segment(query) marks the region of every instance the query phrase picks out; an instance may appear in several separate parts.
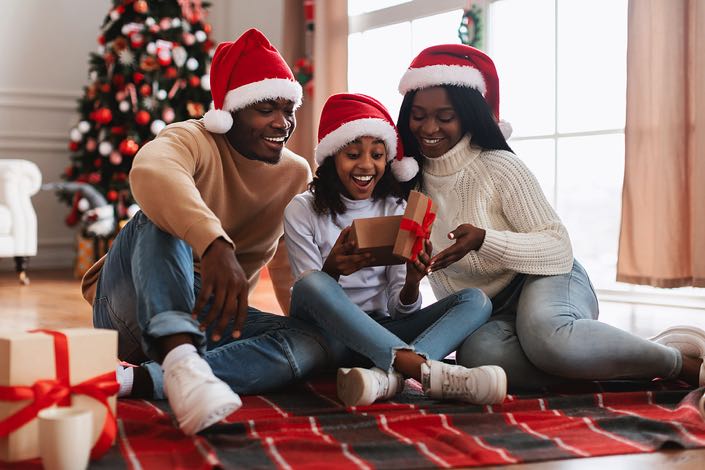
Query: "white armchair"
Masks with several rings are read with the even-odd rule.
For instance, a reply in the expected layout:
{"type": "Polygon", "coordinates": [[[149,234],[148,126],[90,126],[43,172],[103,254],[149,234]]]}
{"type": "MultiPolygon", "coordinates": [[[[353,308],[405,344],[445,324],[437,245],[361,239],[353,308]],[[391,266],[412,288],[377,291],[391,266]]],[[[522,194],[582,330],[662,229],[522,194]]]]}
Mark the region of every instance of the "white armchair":
{"type": "Polygon", "coordinates": [[[29,280],[26,274],[26,267],[29,257],[37,254],[37,219],[31,200],[31,196],[37,193],[41,185],[41,174],[39,168],[30,161],[14,159],[0,159],[0,257],[14,257],[17,271],[21,283],[28,284],[29,280]]]}

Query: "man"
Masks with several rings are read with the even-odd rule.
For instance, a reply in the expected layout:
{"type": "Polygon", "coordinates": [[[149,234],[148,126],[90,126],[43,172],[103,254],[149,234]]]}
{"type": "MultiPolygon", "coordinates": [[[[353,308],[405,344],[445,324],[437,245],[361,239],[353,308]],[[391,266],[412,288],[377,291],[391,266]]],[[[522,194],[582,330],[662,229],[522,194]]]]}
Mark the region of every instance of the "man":
{"type": "Polygon", "coordinates": [[[296,125],[294,111],[300,104],[303,91],[279,53],[260,32],[252,28],[234,42],[219,44],[210,71],[214,107],[202,119],[169,125],[137,154],[130,175],[131,190],[142,210],[118,234],[108,254],[91,268],[83,280],[84,297],[93,304],[94,326],[119,330],[119,358],[134,363],[143,363],[141,368],[118,369],[121,395],[167,397],[182,430],[191,435],[213,424],[242,406],[237,393],[256,393],[282,385],[305,374],[327,361],[327,350],[316,330],[298,320],[260,312],[248,306],[248,291],[263,266],[272,258],[283,229],[283,210],[292,197],[304,190],[311,174],[306,161],[283,147],[296,125]]]}

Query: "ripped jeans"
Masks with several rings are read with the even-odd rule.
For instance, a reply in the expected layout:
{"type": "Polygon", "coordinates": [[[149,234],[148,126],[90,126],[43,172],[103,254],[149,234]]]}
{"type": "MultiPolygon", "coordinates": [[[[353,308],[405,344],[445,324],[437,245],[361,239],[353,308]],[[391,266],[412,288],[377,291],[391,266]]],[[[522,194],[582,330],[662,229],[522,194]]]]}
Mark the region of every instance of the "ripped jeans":
{"type": "Polygon", "coordinates": [[[394,319],[380,312],[364,312],[350,300],[338,283],[327,274],[319,271],[311,271],[294,284],[291,305],[291,316],[319,326],[327,336],[327,342],[335,352],[334,362],[339,366],[367,366],[366,359],[382,370],[391,371],[396,351],[403,349],[412,350],[429,359],[440,360],[456,349],[465,338],[487,321],[491,311],[491,303],[485,294],[478,289],[464,289],[418,311],[394,319]]]}

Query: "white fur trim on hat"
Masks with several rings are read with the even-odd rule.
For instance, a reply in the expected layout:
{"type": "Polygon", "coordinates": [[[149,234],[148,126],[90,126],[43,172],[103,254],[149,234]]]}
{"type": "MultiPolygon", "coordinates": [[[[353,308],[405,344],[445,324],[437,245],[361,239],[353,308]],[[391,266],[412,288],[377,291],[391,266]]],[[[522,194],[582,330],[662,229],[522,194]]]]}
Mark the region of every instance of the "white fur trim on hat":
{"type": "Polygon", "coordinates": [[[292,101],[295,109],[301,105],[303,93],[302,87],[298,82],[287,79],[275,78],[272,78],[250,83],[228,91],[225,97],[223,105],[223,110],[228,111],[235,111],[246,107],[257,102],[268,100],[281,98],[292,101]]]}
{"type": "Polygon", "coordinates": [[[207,130],[213,133],[220,134],[226,133],[232,127],[233,121],[231,113],[227,111],[211,109],[204,115],[203,120],[204,124],[207,130]]]}
{"type": "Polygon", "coordinates": [[[498,126],[501,132],[505,139],[506,140],[508,140],[512,133],[513,129],[513,128],[509,122],[502,120],[498,121],[498,126]]]}
{"type": "Polygon", "coordinates": [[[397,181],[406,182],[412,179],[419,171],[419,166],[417,161],[412,157],[405,156],[401,160],[395,159],[391,164],[391,171],[397,181]]]}
{"type": "Polygon", "coordinates": [[[347,144],[360,137],[365,136],[377,137],[383,140],[385,144],[387,152],[387,161],[394,159],[396,155],[397,143],[397,137],[396,132],[393,126],[385,120],[377,118],[365,118],[347,122],[325,136],[318,144],[315,150],[315,159],[317,164],[321,165],[326,158],[333,155],[347,144]]]}
{"type": "Polygon", "coordinates": [[[475,88],[484,96],[486,92],[486,83],[481,72],[477,69],[469,66],[451,65],[433,65],[417,68],[410,68],[405,72],[400,81],[398,89],[402,95],[406,94],[408,91],[442,85],[454,85],[475,88]]]}

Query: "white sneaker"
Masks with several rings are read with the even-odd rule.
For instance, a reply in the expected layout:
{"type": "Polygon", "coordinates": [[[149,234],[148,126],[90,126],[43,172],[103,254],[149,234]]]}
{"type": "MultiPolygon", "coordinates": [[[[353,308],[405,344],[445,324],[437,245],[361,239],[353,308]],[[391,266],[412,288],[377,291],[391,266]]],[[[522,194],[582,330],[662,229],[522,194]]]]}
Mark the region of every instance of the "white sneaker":
{"type": "Polygon", "coordinates": [[[702,359],[703,361],[700,368],[699,377],[699,386],[705,386],[705,331],[699,328],[690,326],[675,326],[665,330],[649,340],[678,350],[685,356],[702,359]]]}
{"type": "Polygon", "coordinates": [[[678,349],[683,355],[696,358],[705,358],[705,332],[699,328],[690,326],[675,326],[667,329],[649,340],[654,342],[678,349]]]}
{"type": "Polygon", "coordinates": [[[364,406],[369,405],[380,399],[389,399],[403,390],[404,384],[404,379],[402,375],[397,372],[393,372],[387,373],[377,367],[369,369],[361,368],[342,368],[338,369],[337,378],[337,394],[339,399],[348,407],[355,406],[364,406]]]}
{"type": "Polygon", "coordinates": [[[458,399],[469,403],[482,405],[502,403],[506,397],[507,383],[505,371],[500,366],[484,366],[473,368],[467,368],[462,366],[448,364],[439,361],[429,360],[421,366],[422,387],[425,393],[432,398],[441,399],[458,399]]]}
{"type": "Polygon", "coordinates": [[[242,403],[238,395],[225,383],[215,376],[207,362],[197,354],[191,354],[164,371],[164,392],[175,415],[182,431],[187,435],[193,435],[226,417],[241,407],[242,403]]]}

